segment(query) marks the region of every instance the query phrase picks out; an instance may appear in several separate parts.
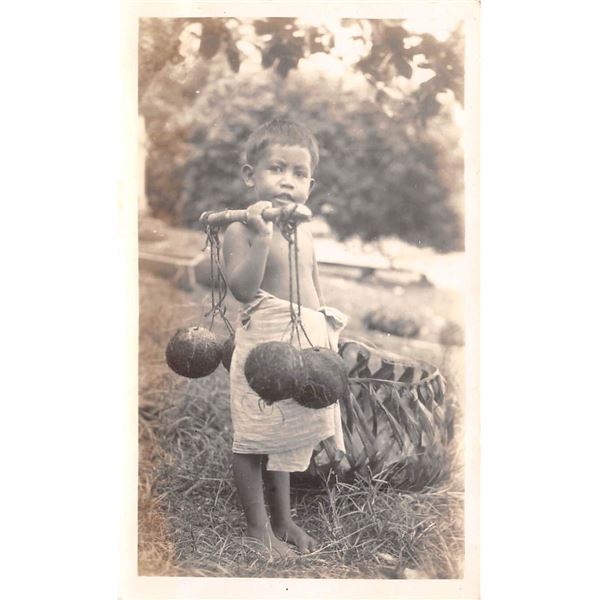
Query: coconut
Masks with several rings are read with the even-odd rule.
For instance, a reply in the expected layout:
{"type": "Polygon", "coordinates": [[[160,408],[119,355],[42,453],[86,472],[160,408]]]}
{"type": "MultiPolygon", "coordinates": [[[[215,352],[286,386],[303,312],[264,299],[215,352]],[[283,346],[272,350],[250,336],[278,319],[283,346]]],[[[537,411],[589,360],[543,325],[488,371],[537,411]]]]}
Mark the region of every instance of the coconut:
{"type": "Polygon", "coordinates": [[[207,329],[202,327],[180,328],[173,336],[166,347],[166,359],[168,366],[176,373],[187,378],[200,378],[208,375],[216,369],[222,359],[221,347],[215,335],[207,329]]]}
{"type": "Polygon", "coordinates": [[[232,357],[235,347],[235,336],[231,335],[221,342],[221,350],[222,356],[221,361],[225,369],[229,372],[231,364],[232,357]]]}
{"type": "Polygon", "coordinates": [[[336,352],[324,347],[313,347],[301,351],[301,356],[304,367],[305,377],[304,384],[293,398],[304,407],[319,409],[333,404],[348,393],[349,385],[347,373],[343,360],[336,352]]]}
{"type": "Polygon", "coordinates": [[[245,363],[244,372],[249,385],[255,392],[269,404],[274,402],[293,397],[303,384],[303,369],[300,351],[287,342],[274,342],[261,343],[252,349],[248,355],[245,363]]]}

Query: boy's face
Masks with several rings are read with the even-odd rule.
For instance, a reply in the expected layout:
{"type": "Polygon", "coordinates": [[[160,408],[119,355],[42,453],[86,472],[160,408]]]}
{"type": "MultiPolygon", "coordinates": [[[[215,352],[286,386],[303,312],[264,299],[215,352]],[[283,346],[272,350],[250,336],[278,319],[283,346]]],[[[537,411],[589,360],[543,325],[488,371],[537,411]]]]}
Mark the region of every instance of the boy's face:
{"type": "Polygon", "coordinates": [[[245,165],[242,169],[242,174],[247,186],[254,187],[257,201],[271,201],[274,207],[282,206],[290,203],[305,204],[315,181],[311,177],[311,157],[308,149],[297,145],[289,145],[271,144],[266,148],[255,166],[245,165]]]}

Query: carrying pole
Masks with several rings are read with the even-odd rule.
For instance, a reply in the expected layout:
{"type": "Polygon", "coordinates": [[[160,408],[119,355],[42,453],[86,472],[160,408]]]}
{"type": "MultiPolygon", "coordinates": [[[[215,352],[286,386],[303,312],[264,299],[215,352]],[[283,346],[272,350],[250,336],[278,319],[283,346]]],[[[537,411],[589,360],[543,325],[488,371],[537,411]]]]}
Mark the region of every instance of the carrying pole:
{"type": "MultiPolygon", "coordinates": [[[[262,216],[265,221],[275,222],[279,220],[297,223],[310,221],[312,217],[312,213],[309,208],[304,205],[298,204],[292,204],[281,207],[267,208],[262,212],[262,216]]],[[[239,210],[228,210],[216,212],[212,211],[206,211],[201,214],[199,221],[203,228],[207,226],[214,226],[218,227],[235,222],[247,223],[248,209],[241,209],[239,210]]]]}

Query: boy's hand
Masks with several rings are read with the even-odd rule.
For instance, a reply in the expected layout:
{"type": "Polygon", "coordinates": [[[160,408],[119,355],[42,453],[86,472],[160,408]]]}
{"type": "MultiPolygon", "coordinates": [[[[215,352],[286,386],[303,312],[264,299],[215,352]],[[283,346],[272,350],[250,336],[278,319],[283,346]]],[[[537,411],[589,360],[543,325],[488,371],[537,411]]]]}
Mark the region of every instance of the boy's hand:
{"type": "Polygon", "coordinates": [[[259,201],[249,206],[247,210],[247,225],[258,235],[262,237],[271,237],[273,233],[273,224],[265,221],[262,217],[262,212],[267,208],[272,208],[272,203],[268,201],[259,201]]]}

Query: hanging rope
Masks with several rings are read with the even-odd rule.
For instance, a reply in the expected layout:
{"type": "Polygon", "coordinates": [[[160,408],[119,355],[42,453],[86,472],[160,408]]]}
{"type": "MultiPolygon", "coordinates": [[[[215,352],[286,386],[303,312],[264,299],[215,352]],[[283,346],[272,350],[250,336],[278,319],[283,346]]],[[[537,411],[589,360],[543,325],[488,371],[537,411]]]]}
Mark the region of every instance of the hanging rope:
{"type": "MultiPolygon", "coordinates": [[[[289,300],[291,327],[290,343],[296,335],[298,341],[298,345],[301,346],[300,330],[312,348],[313,345],[303,325],[301,315],[300,280],[299,270],[298,266],[299,262],[299,253],[297,224],[293,219],[289,218],[284,221],[278,219],[277,224],[284,238],[288,243],[289,296],[289,300]],[[297,311],[294,307],[294,279],[295,281],[296,303],[297,311]]],[[[296,207],[291,211],[290,218],[295,213],[296,207]]]]}
{"type": "Polygon", "coordinates": [[[219,315],[225,324],[230,335],[234,335],[234,329],[226,316],[226,306],[224,302],[227,294],[227,284],[221,262],[221,245],[218,226],[207,225],[205,229],[207,236],[207,243],[205,247],[210,246],[210,266],[211,288],[211,309],[204,316],[211,315],[210,331],[212,329],[216,316],[219,315]],[[215,289],[216,287],[217,296],[215,296],[215,289]]]}

